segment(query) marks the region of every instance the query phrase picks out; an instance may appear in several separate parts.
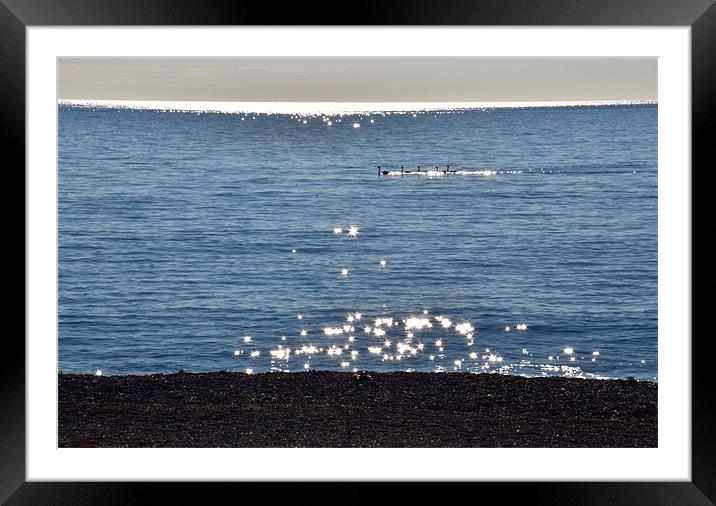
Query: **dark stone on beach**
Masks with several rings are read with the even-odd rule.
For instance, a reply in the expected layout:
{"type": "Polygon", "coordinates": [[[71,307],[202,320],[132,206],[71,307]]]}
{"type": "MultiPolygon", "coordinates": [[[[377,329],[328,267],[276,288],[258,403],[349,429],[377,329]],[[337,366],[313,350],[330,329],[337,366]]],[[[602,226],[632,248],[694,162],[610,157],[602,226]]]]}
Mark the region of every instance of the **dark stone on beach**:
{"type": "Polygon", "coordinates": [[[247,374],[231,372],[193,373],[182,371],[178,374],[130,376],[59,375],[59,447],[657,447],[657,384],[653,382],[562,378],[527,378],[494,374],[434,373],[319,372],[247,374]]]}

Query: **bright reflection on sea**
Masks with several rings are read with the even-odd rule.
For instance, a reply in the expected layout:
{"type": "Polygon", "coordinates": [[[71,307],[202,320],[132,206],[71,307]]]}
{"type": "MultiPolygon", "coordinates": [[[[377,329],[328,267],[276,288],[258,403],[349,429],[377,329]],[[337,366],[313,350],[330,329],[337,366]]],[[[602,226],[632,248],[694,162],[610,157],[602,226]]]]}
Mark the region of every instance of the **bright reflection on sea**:
{"type": "MultiPolygon", "coordinates": [[[[294,338],[282,335],[270,347],[262,347],[263,342],[246,335],[241,341],[251,347],[231,349],[238,367],[250,374],[251,372],[329,369],[373,370],[379,365],[404,370],[423,370],[477,373],[484,372],[496,372],[502,374],[539,375],[560,375],[572,377],[603,377],[584,370],[582,364],[593,364],[602,354],[598,351],[590,351],[588,357],[580,356],[571,345],[540,356],[525,347],[506,343],[502,344],[494,337],[505,331],[504,325],[480,331],[491,335],[492,346],[482,347],[485,353],[481,354],[472,347],[481,340],[475,333],[475,324],[468,321],[455,322],[449,315],[441,314],[434,317],[410,314],[388,314],[384,308],[381,314],[373,316],[365,311],[351,311],[317,328],[305,327],[299,330],[294,338]],[[357,338],[351,323],[368,317],[373,325],[363,327],[363,337],[357,338]],[[296,341],[309,336],[309,330],[318,331],[319,339],[311,343],[296,341]],[[302,356],[311,361],[304,360],[291,368],[291,356],[302,356]],[[268,355],[268,363],[262,367],[263,351],[268,355]],[[429,343],[415,341],[417,332],[421,339],[430,339],[429,343]],[[247,359],[252,364],[246,368],[247,359]]],[[[514,327],[523,333],[528,325],[521,323],[514,327]]],[[[644,365],[645,359],[635,358],[634,362],[644,365]]],[[[303,314],[299,313],[295,319],[304,322],[303,314]]]]}
{"type": "MultiPolygon", "coordinates": [[[[63,99],[58,101],[58,105],[99,109],[119,109],[152,110],[166,112],[187,112],[232,114],[241,115],[240,120],[244,122],[246,114],[251,113],[251,119],[256,121],[256,114],[263,116],[280,114],[318,118],[324,116],[328,126],[334,124],[330,118],[341,124],[341,116],[374,113],[386,115],[409,115],[413,118],[426,117],[428,112],[461,114],[467,110],[481,110],[535,107],[565,107],[599,105],[640,104],[655,104],[654,100],[609,100],[593,101],[487,102],[387,102],[244,102],[218,101],[174,101],[83,99],[63,99]]],[[[361,127],[357,121],[349,125],[355,128],[361,127]]],[[[298,117],[297,121],[302,124],[306,120],[298,117]]]]}

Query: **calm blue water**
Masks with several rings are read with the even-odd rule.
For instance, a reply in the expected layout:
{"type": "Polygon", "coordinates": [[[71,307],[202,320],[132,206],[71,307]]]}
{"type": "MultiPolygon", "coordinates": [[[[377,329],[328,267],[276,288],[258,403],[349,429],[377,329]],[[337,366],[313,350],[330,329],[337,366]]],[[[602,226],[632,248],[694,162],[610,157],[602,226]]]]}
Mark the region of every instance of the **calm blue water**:
{"type": "Polygon", "coordinates": [[[657,105],[487,110],[443,114],[334,116],[331,128],[319,116],[303,122],[286,115],[241,115],[59,107],[59,369],[65,372],[142,373],[187,371],[343,369],[475,371],[657,379],[657,105]],[[494,169],[494,176],[377,177],[377,164],[394,170],[402,164],[413,169],[419,164],[494,169]],[[402,319],[427,317],[432,328],[407,329],[402,319]],[[376,317],[393,317],[394,325],[379,325],[385,336],[373,333],[376,317]],[[475,327],[471,338],[453,327],[465,321],[475,327]],[[326,335],[323,328],[347,325],[343,334],[326,335]],[[280,356],[279,346],[291,349],[288,362],[280,356]],[[449,317],[451,326],[444,329],[437,316],[449,317]],[[347,236],[350,225],[358,226],[357,238],[347,236]]]}

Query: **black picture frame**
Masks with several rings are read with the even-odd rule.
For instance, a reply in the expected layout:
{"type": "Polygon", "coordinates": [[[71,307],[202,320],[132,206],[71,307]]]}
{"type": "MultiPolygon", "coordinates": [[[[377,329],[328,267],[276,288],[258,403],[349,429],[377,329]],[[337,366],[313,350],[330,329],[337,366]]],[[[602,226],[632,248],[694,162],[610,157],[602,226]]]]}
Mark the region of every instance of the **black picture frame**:
{"type": "MultiPolygon", "coordinates": [[[[353,4],[322,4],[287,3],[279,8],[269,2],[178,0],[0,0],[0,123],[5,141],[5,175],[18,174],[25,163],[25,28],[31,26],[198,25],[455,25],[632,26],[691,26],[692,74],[692,167],[707,169],[707,162],[716,159],[715,144],[710,135],[716,122],[716,7],[713,0],[592,0],[504,0],[500,2],[477,0],[420,1],[374,0],[353,4]]],[[[707,335],[692,335],[692,482],[476,483],[481,495],[493,491],[503,495],[509,489],[509,499],[555,504],[712,504],[716,499],[716,435],[713,408],[716,398],[713,389],[707,335]]],[[[5,357],[0,374],[0,501],[9,505],[28,504],[124,504],[151,500],[148,491],[159,493],[164,502],[206,500],[206,487],[186,484],[25,482],[25,342],[12,333],[5,340],[5,357]]],[[[226,490],[234,484],[212,484],[226,490]]],[[[23,259],[26,253],[23,239],[23,259]]]]}

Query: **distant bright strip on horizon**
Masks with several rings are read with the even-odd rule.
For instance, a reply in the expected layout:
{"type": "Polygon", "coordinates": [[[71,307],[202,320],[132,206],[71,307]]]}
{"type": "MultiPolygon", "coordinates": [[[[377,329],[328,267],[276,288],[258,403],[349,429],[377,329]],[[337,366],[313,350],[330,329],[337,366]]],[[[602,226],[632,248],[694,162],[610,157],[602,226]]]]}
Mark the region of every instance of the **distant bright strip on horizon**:
{"type": "Polygon", "coordinates": [[[60,99],[57,105],[97,108],[137,109],[166,111],[238,114],[246,113],[315,115],[324,114],[350,114],[419,111],[437,111],[509,108],[592,106],[658,104],[655,100],[598,101],[503,102],[377,102],[373,103],[363,102],[227,102],[179,101],[108,100],[60,99]]]}

